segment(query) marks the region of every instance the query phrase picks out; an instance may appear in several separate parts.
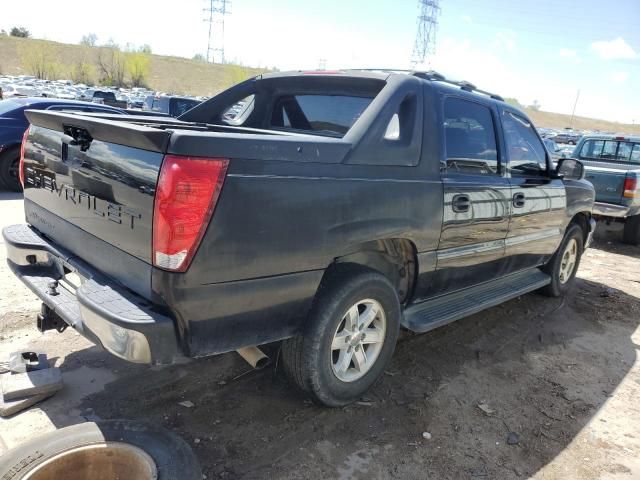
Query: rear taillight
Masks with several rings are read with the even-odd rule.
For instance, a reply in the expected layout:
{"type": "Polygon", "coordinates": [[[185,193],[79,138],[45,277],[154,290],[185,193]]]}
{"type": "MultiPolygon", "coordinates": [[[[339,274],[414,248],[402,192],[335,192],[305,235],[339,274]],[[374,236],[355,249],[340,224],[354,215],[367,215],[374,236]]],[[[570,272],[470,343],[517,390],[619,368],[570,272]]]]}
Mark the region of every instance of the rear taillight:
{"type": "Polygon", "coordinates": [[[228,166],[228,160],[217,158],[189,157],[166,155],[162,164],[155,196],[153,224],[153,265],[168,270],[182,272],[186,271],[196,251],[208,225],[220,194],[228,166]]]}
{"type": "Polygon", "coordinates": [[[24,167],[25,153],[26,143],[29,133],[30,127],[26,129],[23,135],[20,151],[19,170],[18,174],[19,176],[19,180],[24,190],[25,182],[24,167]]]}
{"type": "Polygon", "coordinates": [[[636,177],[626,177],[624,182],[624,186],[623,197],[628,198],[635,198],[640,197],[640,193],[638,191],[638,181],[636,177]]]}

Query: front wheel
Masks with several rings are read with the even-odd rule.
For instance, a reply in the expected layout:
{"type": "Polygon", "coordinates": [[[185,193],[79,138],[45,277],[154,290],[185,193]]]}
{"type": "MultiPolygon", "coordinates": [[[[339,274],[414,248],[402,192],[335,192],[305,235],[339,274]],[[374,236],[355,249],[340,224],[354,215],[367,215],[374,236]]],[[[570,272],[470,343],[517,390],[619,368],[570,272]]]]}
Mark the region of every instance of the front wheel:
{"type": "Polygon", "coordinates": [[[303,334],[283,342],[282,353],[285,370],[290,378],[301,388],[311,394],[316,401],[331,407],[343,406],[357,400],[375,383],[391,359],[398,336],[400,323],[400,305],[395,290],[386,277],[372,270],[337,267],[341,270],[330,273],[320,289],[303,334]]]}
{"type": "Polygon", "coordinates": [[[543,294],[553,297],[560,297],[567,291],[577,272],[584,249],[584,236],[582,228],[578,225],[572,224],[567,229],[561,245],[553,256],[543,269],[551,278],[551,283],[542,289],[543,294]]]}

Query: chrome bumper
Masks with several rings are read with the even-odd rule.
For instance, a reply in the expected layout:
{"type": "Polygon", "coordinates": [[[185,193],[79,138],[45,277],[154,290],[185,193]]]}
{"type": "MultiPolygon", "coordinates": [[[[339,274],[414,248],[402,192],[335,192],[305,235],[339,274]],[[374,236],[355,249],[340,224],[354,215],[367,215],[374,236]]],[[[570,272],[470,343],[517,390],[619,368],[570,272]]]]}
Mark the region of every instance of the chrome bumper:
{"type": "Polygon", "coordinates": [[[593,215],[597,215],[610,217],[621,218],[627,217],[630,211],[630,207],[621,205],[611,204],[599,202],[595,202],[592,213],[593,215]]]}
{"type": "Polygon", "coordinates": [[[91,341],[100,345],[111,353],[125,360],[136,363],[151,363],[160,364],[173,363],[182,356],[179,350],[173,319],[161,314],[145,299],[125,289],[81,260],[39,235],[37,231],[26,225],[12,225],[2,230],[7,250],[7,261],[12,271],[26,285],[61,319],[91,341]]]}

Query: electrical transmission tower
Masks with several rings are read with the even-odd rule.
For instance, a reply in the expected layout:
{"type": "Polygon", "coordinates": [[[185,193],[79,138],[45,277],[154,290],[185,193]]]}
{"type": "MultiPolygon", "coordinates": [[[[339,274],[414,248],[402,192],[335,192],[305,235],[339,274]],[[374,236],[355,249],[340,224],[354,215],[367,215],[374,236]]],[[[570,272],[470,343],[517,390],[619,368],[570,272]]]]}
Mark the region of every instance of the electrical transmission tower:
{"type": "Polygon", "coordinates": [[[207,62],[215,63],[217,56],[220,60],[221,65],[225,63],[224,45],[224,28],[225,16],[231,13],[230,9],[231,3],[229,0],[206,0],[208,6],[204,9],[205,15],[204,21],[208,22],[209,26],[207,50],[207,62]]]}
{"type": "Polygon", "coordinates": [[[429,54],[435,53],[436,37],[436,33],[438,20],[438,16],[440,12],[439,0],[419,0],[420,13],[418,17],[418,26],[417,33],[412,55],[411,62],[412,68],[425,63],[429,54]]]}

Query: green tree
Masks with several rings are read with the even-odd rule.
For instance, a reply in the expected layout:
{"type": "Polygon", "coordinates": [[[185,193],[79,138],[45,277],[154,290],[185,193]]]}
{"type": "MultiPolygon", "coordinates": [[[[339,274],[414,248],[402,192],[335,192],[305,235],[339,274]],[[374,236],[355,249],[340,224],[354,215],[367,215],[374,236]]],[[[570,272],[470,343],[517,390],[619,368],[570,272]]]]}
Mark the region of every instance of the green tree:
{"type": "Polygon", "coordinates": [[[97,35],[94,33],[90,33],[88,34],[83,36],[80,42],[80,45],[88,46],[92,47],[96,46],[97,42],[97,35]]]}
{"type": "Polygon", "coordinates": [[[32,35],[31,34],[25,27],[13,27],[10,32],[10,35],[16,37],[24,38],[28,38],[32,35]]]}
{"type": "Polygon", "coordinates": [[[139,52],[145,54],[150,54],[152,53],[152,49],[150,45],[149,44],[145,44],[138,48],[138,50],[139,52]]]}
{"type": "Polygon", "coordinates": [[[60,65],[55,61],[56,55],[54,49],[49,45],[29,42],[29,44],[21,45],[19,51],[22,65],[29,73],[37,78],[46,80],[55,79],[61,70],[60,65]]]}
{"type": "Polygon", "coordinates": [[[98,68],[99,80],[103,85],[124,86],[125,81],[126,61],[125,54],[115,47],[104,47],[100,49],[97,66],[98,68]]]}
{"type": "Polygon", "coordinates": [[[79,60],[72,66],[71,71],[71,79],[76,83],[80,83],[90,85],[94,83],[93,80],[95,76],[95,67],[90,63],[84,60],[79,60]]]}
{"type": "Polygon", "coordinates": [[[131,81],[131,85],[134,87],[143,87],[147,86],[147,81],[150,69],[150,55],[142,52],[135,53],[131,53],[127,55],[126,64],[126,69],[131,81]]]}
{"type": "Polygon", "coordinates": [[[200,53],[196,53],[192,58],[192,60],[200,62],[206,62],[206,59],[204,55],[200,53]]]}

